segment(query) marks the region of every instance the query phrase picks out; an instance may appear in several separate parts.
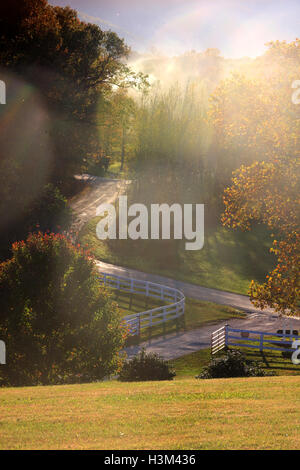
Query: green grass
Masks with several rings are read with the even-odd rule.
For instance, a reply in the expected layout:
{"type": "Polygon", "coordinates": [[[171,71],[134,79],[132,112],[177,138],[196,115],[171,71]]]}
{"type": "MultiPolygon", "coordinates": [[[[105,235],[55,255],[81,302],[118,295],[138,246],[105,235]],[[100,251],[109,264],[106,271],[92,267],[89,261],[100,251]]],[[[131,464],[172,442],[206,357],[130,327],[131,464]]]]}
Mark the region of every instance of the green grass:
{"type": "MultiPolygon", "coordinates": [[[[212,323],[233,318],[243,318],[246,316],[243,312],[231,307],[221,305],[210,302],[200,301],[195,299],[187,298],[185,300],[185,329],[194,329],[202,326],[208,323],[212,323]]],[[[122,317],[132,314],[137,313],[164,305],[168,305],[168,302],[138,294],[132,294],[114,289],[110,289],[113,298],[117,303],[122,317]]]]}
{"type": "Polygon", "coordinates": [[[245,318],[245,314],[238,310],[231,307],[225,306],[220,305],[209,302],[205,302],[194,299],[186,298],[185,319],[185,330],[191,330],[197,328],[209,323],[216,323],[220,321],[224,321],[233,318],[245,318]]]}
{"type": "Polygon", "coordinates": [[[139,294],[132,294],[118,290],[114,289],[109,289],[112,295],[113,300],[117,302],[119,309],[121,317],[122,318],[128,315],[134,314],[148,310],[168,304],[167,302],[162,300],[149,297],[139,294]]]}
{"type": "Polygon", "coordinates": [[[173,360],[169,361],[171,367],[175,369],[176,373],[176,380],[184,378],[189,378],[197,376],[209,362],[211,357],[210,349],[201,349],[201,350],[185,355],[173,360]]]}
{"type": "Polygon", "coordinates": [[[116,178],[121,179],[130,178],[130,171],[127,164],[125,163],[122,170],[121,169],[121,161],[119,161],[113,160],[110,164],[107,171],[105,171],[102,167],[95,165],[94,166],[87,169],[87,173],[88,173],[95,176],[100,176],[106,178],[116,178]]]}
{"type": "MultiPolygon", "coordinates": [[[[249,348],[240,348],[240,350],[248,359],[259,362],[265,370],[274,372],[277,375],[300,375],[300,365],[294,365],[289,358],[284,358],[280,351],[272,351],[260,353],[260,351],[249,348]]],[[[175,368],[176,372],[178,378],[191,377],[196,377],[210,361],[210,349],[203,349],[196,352],[186,355],[174,360],[170,361],[171,366],[175,368]]],[[[221,352],[217,355],[220,356],[225,353],[221,352]]]]}
{"type": "MultiPolygon", "coordinates": [[[[100,218],[94,218],[83,228],[80,234],[80,243],[89,247],[97,259],[107,262],[140,270],[145,272],[154,273],[204,286],[237,293],[247,294],[251,280],[261,281],[273,265],[274,257],[269,253],[270,239],[267,233],[261,226],[248,233],[236,232],[220,227],[213,230],[207,230],[205,234],[205,243],[203,249],[198,251],[186,251],[182,245],[178,263],[173,267],[171,262],[162,262],[163,253],[160,253],[156,240],[149,240],[135,241],[135,248],[142,247],[138,255],[136,250],[130,249],[130,241],[112,240],[108,242],[99,240],[96,236],[96,225],[100,218]]],[[[166,244],[161,250],[165,251],[166,244]]]]}
{"type": "Polygon", "coordinates": [[[188,331],[205,325],[206,324],[215,323],[233,318],[245,318],[245,314],[242,312],[230,307],[223,306],[209,302],[203,302],[187,298],[186,303],[185,312],[184,316],[150,328],[146,328],[142,330],[140,337],[133,337],[128,340],[130,344],[136,344],[147,340],[178,331],[188,331]]]}
{"type": "Polygon", "coordinates": [[[281,377],[208,380],[184,379],[165,382],[120,383],[115,381],[110,382],[63,386],[51,386],[0,389],[0,449],[102,449],[106,450],[137,449],[155,450],[164,449],[300,449],[300,377],[281,377]]]}

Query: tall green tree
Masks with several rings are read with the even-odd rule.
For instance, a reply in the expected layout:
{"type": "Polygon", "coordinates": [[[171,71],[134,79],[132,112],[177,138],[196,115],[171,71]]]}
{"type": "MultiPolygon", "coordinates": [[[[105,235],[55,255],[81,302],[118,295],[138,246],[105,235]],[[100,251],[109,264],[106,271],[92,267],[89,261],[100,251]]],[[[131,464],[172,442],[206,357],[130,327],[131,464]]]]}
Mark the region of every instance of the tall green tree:
{"type": "Polygon", "coordinates": [[[55,148],[55,157],[52,168],[54,181],[60,183],[68,175],[79,169],[84,156],[95,149],[99,143],[97,139],[97,104],[100,94],[107,92],[113,84],[120,84],[130,78],[130,72],[122,60],[129,54],[129,49],[125,44],[114,32],[101,30],[97,25],[88,24],[79,20],[76,11],[69,8],[52,7],[44,0],[14,0],[1,6],[0,17],[1,36],[0,41],[0,65],[28,82],[40,91],[46,103],[51,122],[50,134],[55,148]]]}
{"type": "Polygon", "coordinates": [[[98,152],[102,145],[99,130],[99,101],[108,100],[113,87],[128,87],[143,81],[142,75],[131,72],[125,63],[129,50],[124,41],[111,31],[103,31],[96,25],[80,21],[74,9],[50,6],[46,0],[13,0],[0,3],[0,77],[7,85],[7,105],[0,108],[0,210],[1,230],[9,235],[11,242],[21,233],[23,237],[27,228],[19,230],[27,218],[32,206],[37,207],[39,199],[43,197],[45,184],[51,183],[67,195],[75,173],[80,172],[89,157],[98,152]]]}
{"type": "Polygon", "coordinates": [[[12,258],[0,266],[0,338],[5,341],[7,350],[7,365],[0,370],[0,385],[29,385],[98,380],[117,371],[120,365],[119,351],[124,345],[125,331],[121,324],[116,304],[112,302],[108,293],[100,285],[94,263],[90,256],[78,246],[74,247],[64,236],[51,233],[47,234],[39,233],[28,235],[27,240],[14,243],[12,247],[12,258]]]}

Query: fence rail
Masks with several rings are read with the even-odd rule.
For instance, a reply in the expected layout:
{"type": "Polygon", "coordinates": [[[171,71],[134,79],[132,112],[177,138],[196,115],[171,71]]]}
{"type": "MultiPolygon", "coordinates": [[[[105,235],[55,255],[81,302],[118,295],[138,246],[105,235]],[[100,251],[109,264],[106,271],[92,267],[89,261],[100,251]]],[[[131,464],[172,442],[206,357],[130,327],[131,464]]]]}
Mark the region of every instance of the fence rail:
{"type": "Polygon", "coordinates": [[[212,355],[225,348],[231,346],[235,346],[240,348],[244,347],[248,348],[257,349],[261,351],[267,350],[292,352],[296,350],[290,347],[294,340],[300,340],[300,336],[294,330],[281,330],[283,333],[273,333],[260,331],[239,329],[237,328],[232,328],[228,325],[226,325],[212,333],[211,338],[211,353],[212,355]]]}
{"type": "Polygon", "coordinates": [[[177,318],[183,315],[185,310],[185,295],[178,289],[147,281],[124,277],[103,272],[99,272],[99,279],[102,284],[110,288],[117,289],[125,292],[139,294],[166,301],[171,303],[166,305],[141,312],[124,317],[124,321],[128,328],[131,335],[139,335],[142,329],[158,325],[177,318]]]}

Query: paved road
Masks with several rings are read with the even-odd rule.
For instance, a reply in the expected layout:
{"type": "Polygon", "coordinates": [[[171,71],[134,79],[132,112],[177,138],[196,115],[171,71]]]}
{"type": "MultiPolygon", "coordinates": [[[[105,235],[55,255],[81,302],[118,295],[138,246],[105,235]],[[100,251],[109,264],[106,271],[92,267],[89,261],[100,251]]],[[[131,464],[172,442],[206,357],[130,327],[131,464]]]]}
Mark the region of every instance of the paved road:
{"type": "Polygon", "coordinates": [[[74,178],[89,182],[89,187],[84,190],[82,194],[72,199],[70,205],[74,212],[75,218],[71,228],[74,232],[79,231],[83,226],[83,225],[96,216],[96,211],[98,206],[103,203],[112,203],[116,199],[118,195],[122,193],[130,182],[125,180],[111,179],[84,174],[82,175],[76,175],[74,178]]]}
{"type": "MultiPolygon", "coordinates": [[[[177,288],[183,292],[186,297],[190,297],[199,300],[212,302],[233,307],[248,312],[260,312],[260,310],[254,307],[247,296],[242,295],[196,285],[189,283],[176,280],[159,275],[151,274],[124,267],[117,266],[100,261],[97,261],[96,263],[100,271],[108,272],[122,276],[132,278],[146,280],[168,286],[177,288]]],[[[266,313],[273,314],[273,310],[269,309],[264,311],[266,313]]]]}
{"type": "MultiPolygon", "coordinates": [[[[282,327],[282,320],[277,317],[279,316],[260,313],[247,314],[246,319],[233,319],[212,324],[190,331],[169,334],[164,337],[161,337],[150,340],[138,346],[134,346],[126,348],[128,358],[135,356],[143,347],[149,352],[154,352],[159,354],[167,360],[173,359],[199,350],[209,348],[211,333],[227,323],[234,328],[248,329],[256,331],[275,332],[282,327]]],[[[293,319],[292,322],[292,329],[296,329],[300,331],[300,319],[293,319]]],[[[292,320],[285,320],[289,326],[292,320]]]]}
{"type": "MultiPolygon", "coordinates": [[[[262,312],[254,307],[246,296],[200,286],[157,275],[147,273],[98,261],[96,263],[100,271],[112,273],[131,278],[147,280],[164,285],[178,288],[188,297],[234,307],[242,310],[247,313],[246,319],[233,319],[227,322],[232,326],[239,328],[268,331],[275,331],[281,326],[281,322],[270,308],[262,312]]],[[[175,333],[149,341],[137,347],[126,348],[129,357],[136,354],[141,347],[145,347],[149,351],[157,352],[167,359],[172,359],[209,346],[211,333],[226,323],[224,321],[187,332],[175,333]]],[[[71,206],[74,211],[76,218],[73,228],[79,229],[89,220],[95,216],[97,207],[104,202],[113,202],[119,194],[126,190],[126,186],[130,181],[92,177],[88,175],[82,175],[76,177],[90,182],[90,189],[83,192],[83,195],[72,201],[71,206]]],[[[287,320],[287,325],[292,325],[293,329],[300,329],[300,319],[287,320]]]]}
{"type": "Polygon", "coordinates": [[[185,296],[204,301],[209,301],[237,308],[244,311],[248,314],[245,319],[233,319],[212,324],[190,331],[169,334],[164,337],[156,338],[148,341],[138,346],[133,346],[125,349],[129,358],[137,354],[143,346],[149,352],[156,352],[166,359],[173,359],[192,352],[210,347],[210,341],[211,333],[227,323],[233,327],[258,331],[275,332],[283,327],[300,330],[300,319],[280,319],[270,308],[262,311],[254,307],[246,296],[241,295],[198,286],[157,275],[153,275],[127,268],[121,267],[98,261],[96,263],[100,271],[112,273],[131,278],[147,280],[168,286],[175,287],[184,292],[185,296]]]}

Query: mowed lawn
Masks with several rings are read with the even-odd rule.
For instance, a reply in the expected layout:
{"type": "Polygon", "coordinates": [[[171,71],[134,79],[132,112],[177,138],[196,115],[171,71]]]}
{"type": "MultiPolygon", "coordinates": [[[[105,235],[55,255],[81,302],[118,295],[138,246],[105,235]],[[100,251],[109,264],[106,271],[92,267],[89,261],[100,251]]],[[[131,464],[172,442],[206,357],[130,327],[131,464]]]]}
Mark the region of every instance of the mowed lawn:
{"type": "Polygon", "coordinates": [[[300,377],[282,377],[209,380],[183,379],[166,382],[120,383],[116,381],[81,385],[42,387],[0,389],[0,449],[9,449],[153,449],[300,449],[300,377]]]}

